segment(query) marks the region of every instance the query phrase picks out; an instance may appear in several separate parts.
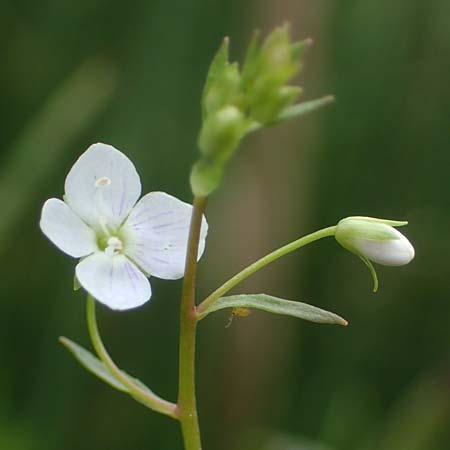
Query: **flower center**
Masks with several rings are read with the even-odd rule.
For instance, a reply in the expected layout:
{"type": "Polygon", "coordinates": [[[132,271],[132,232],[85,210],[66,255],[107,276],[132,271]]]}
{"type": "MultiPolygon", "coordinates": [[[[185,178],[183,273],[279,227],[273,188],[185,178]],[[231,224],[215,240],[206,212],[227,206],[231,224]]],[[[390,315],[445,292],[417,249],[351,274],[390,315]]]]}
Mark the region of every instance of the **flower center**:
{"type": "Polygon", "coordinates": [[[106,242],[106,246],[104,250],[107,255],[112,256],[118,253],[120,253],[123,248],[123,244],[121,240],[116,236],[109,236],[106,242]]]}
{"type": "Polygon", "coordinates": [[[98,247],[109,256],[113,256],[123,251],[124,245],[121,237],[117,236],[117,230],[109,224],[107,219],[109,212],[108,204],[106,200],[110,198],[111,192],[109,192],[109,188],[113,181],[107,176],[103,176],[95,180],[94,185],[96,189],[94,201],[98,214],[98,223],[100,228],[98,231],[98,247]]]}

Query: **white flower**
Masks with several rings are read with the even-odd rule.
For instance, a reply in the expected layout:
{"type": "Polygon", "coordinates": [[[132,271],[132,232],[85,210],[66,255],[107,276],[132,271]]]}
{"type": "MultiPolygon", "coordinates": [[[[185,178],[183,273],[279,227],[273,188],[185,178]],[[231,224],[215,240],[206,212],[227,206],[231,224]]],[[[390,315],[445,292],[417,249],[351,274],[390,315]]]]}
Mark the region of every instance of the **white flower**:
{"type": "Polygon", "coordinates": [[[414,258],[415,254],[414,248],[406,237],[393,227],[398,226],[406,225],[407,223],[367,217],[349,217],[340,221],[337,226],[335,236],[337,240],[342,246],[363,258],[382,265],[391,266],[399,266],[407,264],[414,258]]]}
{"type": "MultiPolygon", "coordinates": [[[[64,201],[54,198],[47,200],[43,206],[40,224],[41,230],[60,250],[75,258],[82,258],[76,267],[76,277],[83,288],[96,299],[113,309],[120,310],[130,309],[141,305],[151,298],[151,287],[147,277],[152,276],[164,279],[177,279],[183,277],[189,228],[192,206],[162,192],[151,192],[137,201],[141,194],[140,179],[132,162],[121,152],[109,145],[99,143],[91,146],[76,161],[66,178],[64,201]]],[[[198,257],[203,254],[208,225],[203,216],[198,257]]]]}

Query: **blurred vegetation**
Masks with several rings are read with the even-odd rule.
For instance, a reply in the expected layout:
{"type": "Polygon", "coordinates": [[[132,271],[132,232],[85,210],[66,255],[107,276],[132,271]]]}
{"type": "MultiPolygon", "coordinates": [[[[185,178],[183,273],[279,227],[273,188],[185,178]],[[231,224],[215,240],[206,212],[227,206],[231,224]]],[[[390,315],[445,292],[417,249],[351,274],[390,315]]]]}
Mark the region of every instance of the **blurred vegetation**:
{"type": "MultiPolygon", "coordinates": [[[[220,314],[200,326],[199,372],[200,408],[206,450],[445,450],[450,439],[450,312],[448,274],[450,199],[449,190],[450,45],[449,0],[354,1],[250,0],[135,1],[130,3],[102,0],[70,2],[0,0],[0,96],[1,138],[0,198],[2,202],[0,252],[0,448],[9,450],[150,449],[182,449],[177,424],[152,413],[104,385],[78,367],[56,340],[61,333],[87,346],[83,294],[71,292],[74,263],[52,247],[38,231],[39,212],[44,199],[62,194],[65,175],[76,157],[94,141],[107,142],[126,152],[138,167],[145,191],[162,190],[189,201],[188,170],[198,153],[195,144],[200,122],[200,95],[207,67],[224,35],[231,35],[233,55],[240,56],[255,27],[270,29],[289,19],[296,38],[314,37],[316,44],[307,57],[308,63],[301,80],[307,99],[330,93],[336,94],[336,104],[311,116],[248,139],[226,178],[224,188],[212,197],[208,217],[211,226],[207,252],[202,262],[200,292],[205,294],[246,263],[281,244],[354,213],[411,221],[405,232],[416,245],[417,258],[409,267],[379,270],[381,292],[373,296],[367,272],[359,261],[330,242],[319,243],[269,268],[242,287],[241,292],[263,292],[309,302],[340,313],[351,322],[347,329],[314,325],[258,313],[235,319],[227,330],[228,315],[220,314]]],[[[172,400],[176,394],[178,297],[181,283],[153,280],[154,300],[140,310],[118,314],[101,308],[99,317],[105,340],[120,365],[172,400]]]]}

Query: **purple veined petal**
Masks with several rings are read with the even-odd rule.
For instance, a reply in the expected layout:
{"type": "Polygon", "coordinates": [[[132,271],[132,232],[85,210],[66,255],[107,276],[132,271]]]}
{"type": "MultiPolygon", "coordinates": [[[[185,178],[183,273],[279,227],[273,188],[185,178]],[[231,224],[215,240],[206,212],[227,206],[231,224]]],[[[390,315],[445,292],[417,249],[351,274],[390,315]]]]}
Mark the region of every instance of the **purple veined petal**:
{"type": "MultiPolygon", "coordinates": [[[[147,273],[153,276],[164,279],[176,279],[184,277],[186,253],[189,229],[192,211],[191,205],[163,192],[153,192],[146,195],[135,205],[121,230],[125,244],[125,253],[140,267],[147,273]]],[[[198,260],[202,255],[205,248],[205,242],[208,226],[205,218],[203,216],[200,237],[198,260]]]]}
{"type": "Polygon", "coordinates": [[[151,287],[148,279],[140,269],[124,255],[120,254],[112,256],[107,255],[103,252],[97,252],[81,261],[76,268],[76,276],[82,287],[97,300],[114,310],[125,310],[135,308],[147,302],[151,296],[151,287]]]}
{"type": "Polygon", "coordinates": [[[42,210],[40,222],[40,227],[42,231],[60,250],[69,255],[76,258],[82,257],[90,254],[98,250],[95,232],[78,217],[66,203],[59,199],[51,198],[45,202],[42,210]]]}
{"type": "Polygon", "coordinates": [[[77,160],[67,175],[65,186],[66,201],[73,210],[87,223],[96,230],[101,228],[100,221],[113,228],[118,228],[131,210],[141,193],[141,185],[139,177],[133,164],[123,153],[109,145],[98,143],[90,146],[77,160]]]}

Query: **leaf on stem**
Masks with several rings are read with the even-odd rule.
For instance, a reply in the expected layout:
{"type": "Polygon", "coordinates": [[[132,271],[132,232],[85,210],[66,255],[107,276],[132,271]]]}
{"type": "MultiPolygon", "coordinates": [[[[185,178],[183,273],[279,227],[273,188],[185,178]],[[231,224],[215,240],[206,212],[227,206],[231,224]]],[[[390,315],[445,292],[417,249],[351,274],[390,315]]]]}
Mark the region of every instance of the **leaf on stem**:
{"type": "Polygon", "coordinates": [[[81,365],[90,372],[117,390],[124,392],[128,392],[128,389],[123,384],[116,380],[107,368],[104,363],[87,350],[69,339],[65,337],[60,337],[59,340],[72,354],[81,365]]]}
{"type": "MultiPolygon", "coordinates": [[[[273,125],[285,122],[291,119],[306,115],[322,107],[334,102],[334,97],[331,95],[296,104],[288,107],[283,110],[278,116],[270,125],[273,125]]],[[[261,129],[264,126],[258,122],[254,122],[248,129],[247,134],[261,129]]]]}
{"type": "Polygon", "coordinates": [[[290,106],[280,113],[275,121],[276,123],[283,122],[292,118],[301,116],[307,114],[316,110],[334,101],[334,97],[330,95],[321,98],[309,101],[304,102],[294,105],[290,106]]]}
{"type": "MultiPolygon", "coordinates": [[[[65,337],[60,337],[59,340],[69,351],[82,366],[100,379],[119,391],[130,393],[128,388],[125,386],[113,376],[104,363],[90,352],[76,343],[65,337]]],[[[132,377],[123,371],[121,372],[126,376],[136,385],[142,390],[151,392],[148,387],[144,385],[141,381],[133,377],[132,377]]]]}
{"type": "Polygon", "coordinates": [[[211,313],[222,309],[231,308],[253,308],[276,314],[286,315],[317,323],[328,324],[337,324],[345,326],[349,323],[341,317],[333,313],[305,303],[286,300],[264,294],[250,294],[248,295],[239,295],[223,297],[210,304],[204,311],[199,311],[199,319],[202,319],[211,313]]]}

